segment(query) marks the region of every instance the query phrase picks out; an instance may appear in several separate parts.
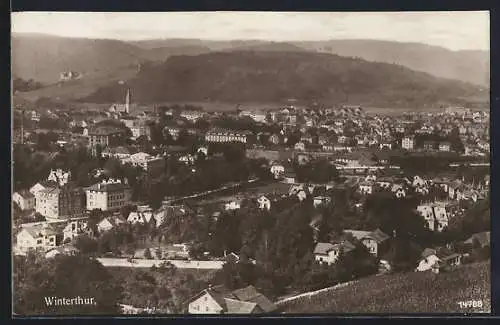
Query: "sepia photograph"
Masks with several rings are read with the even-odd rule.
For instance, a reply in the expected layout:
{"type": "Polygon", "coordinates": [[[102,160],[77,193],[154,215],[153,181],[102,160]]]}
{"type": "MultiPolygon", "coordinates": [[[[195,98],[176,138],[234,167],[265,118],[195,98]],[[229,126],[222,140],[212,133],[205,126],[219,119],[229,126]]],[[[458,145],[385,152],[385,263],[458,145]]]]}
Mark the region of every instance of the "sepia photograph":
{"type": "Polygon", "coordinates": [[[491,313],[490,188],[490,19],[488,11],[338,12],[277,12],[209,11],[201,12],[12,12],[11,17],[12,140],[12,312],[15,317],[157,315],[330,315],[434,313],[454,314],[491,313]]]}

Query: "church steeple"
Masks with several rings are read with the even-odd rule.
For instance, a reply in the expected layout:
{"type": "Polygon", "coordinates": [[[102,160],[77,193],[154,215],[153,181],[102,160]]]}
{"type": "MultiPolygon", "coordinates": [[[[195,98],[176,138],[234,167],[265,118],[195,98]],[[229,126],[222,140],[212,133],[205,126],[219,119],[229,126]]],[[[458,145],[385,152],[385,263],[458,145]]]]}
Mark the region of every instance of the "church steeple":
{"type": "Polygon", "coordinates": [[[130,112],[130,89],[127,89],[127,92],[125,100],[125,111],[128,115],[130,112]]]}

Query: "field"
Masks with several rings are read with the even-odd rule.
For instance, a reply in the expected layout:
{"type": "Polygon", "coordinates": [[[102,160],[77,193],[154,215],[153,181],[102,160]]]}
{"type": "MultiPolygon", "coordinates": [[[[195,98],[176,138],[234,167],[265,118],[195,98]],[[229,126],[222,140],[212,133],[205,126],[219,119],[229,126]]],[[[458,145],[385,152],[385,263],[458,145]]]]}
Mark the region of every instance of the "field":
{"type": "MultiPolygon", "coordinates": [[[[38,99],[43,97],[60,100],[62,102],[69,102],[89,95],[101,87],[113,82],[117,82],[120,80],[127,80],[136,74],[136,69],[132,68],[125,68],[112,71],[105,71],[90,73],[82,77],[82,79],[70,81],[60,85],[52,85],[33,91],[21,93],[17,93],[16,96],[28,101],[35,101],[38,99]]],[[[106,103],[105,107],[110,107],[106,103]]]]}
{"type": "Polygon", "coordinates": [[[491,313],[490,261],[461,266],[453,272],[437,274],[429,272],[419,272],[391,275],[384,275],[367,278],[348,286],[306,298],[302,298],[283,304],[283,312],[287,313],[425,313],[491,313]],[[459,301],[481,301],[483,308],[460,308],[459,301]]]}

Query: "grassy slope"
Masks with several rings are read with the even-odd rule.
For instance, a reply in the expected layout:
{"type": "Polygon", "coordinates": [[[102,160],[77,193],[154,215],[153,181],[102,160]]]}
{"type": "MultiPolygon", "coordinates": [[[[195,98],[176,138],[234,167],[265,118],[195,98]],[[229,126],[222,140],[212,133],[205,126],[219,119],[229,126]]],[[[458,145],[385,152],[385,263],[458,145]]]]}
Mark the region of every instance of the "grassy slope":
{"type": "Polygon", "coordinates": [[[56,99],[59,98],[59,100],[64,101],[75,99],[89,95],[98,89],[98,88],[120,80],[126,80],[135,76],[138,71],[134,68],[124,68],[111,71],[107,71],[93,72],[86,75],[81,79],[68,82],[58,85],[52,85],[36,90],[22,93],[22,92],[17,93],[17,96],[25,100],[34,101],[43,97],[56,99]]]}
{"type": "Polygon", "coordinates": [[[481,312],[491,312],[490,261],[463,266],[451,273],[434,274],[429,272],[378,276],[363,279],[351,286],[346,287],[312,297],[291,302],[284,306],[284,312],[289,313],[381,313],[458,312],[462,313],[481,312]],[[460,309],[458,301],[482,300],[484,308],[474,308],[460,309]]]}

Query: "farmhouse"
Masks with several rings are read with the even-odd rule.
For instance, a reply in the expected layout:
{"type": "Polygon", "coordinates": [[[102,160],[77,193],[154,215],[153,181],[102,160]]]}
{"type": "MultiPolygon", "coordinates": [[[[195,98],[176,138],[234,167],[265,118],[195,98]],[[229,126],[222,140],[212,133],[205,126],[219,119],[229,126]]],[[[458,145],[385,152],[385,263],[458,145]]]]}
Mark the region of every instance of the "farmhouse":
{"type": "Polygon", "coordinates": [[[238,290],[231,291],[223,286],[218,286],[210,287],[202,291],[188,301],[188,314],[252,314],[271,313],[277,309],[276,305],[271,302],[267,297],[257,291],[252,285],[238,290]]]}

